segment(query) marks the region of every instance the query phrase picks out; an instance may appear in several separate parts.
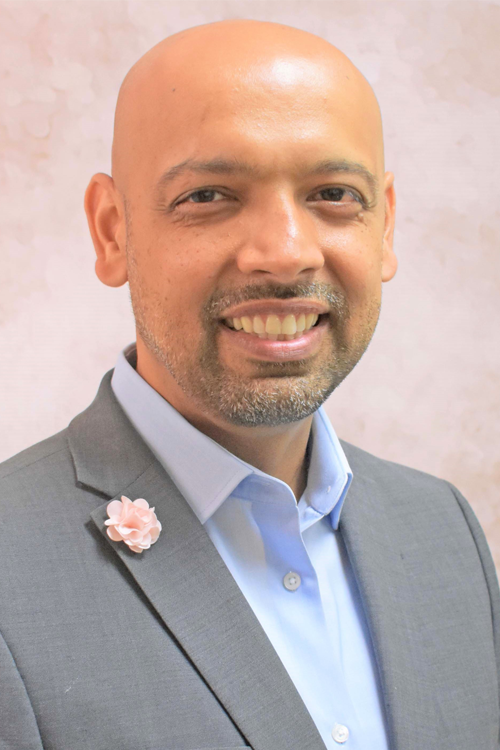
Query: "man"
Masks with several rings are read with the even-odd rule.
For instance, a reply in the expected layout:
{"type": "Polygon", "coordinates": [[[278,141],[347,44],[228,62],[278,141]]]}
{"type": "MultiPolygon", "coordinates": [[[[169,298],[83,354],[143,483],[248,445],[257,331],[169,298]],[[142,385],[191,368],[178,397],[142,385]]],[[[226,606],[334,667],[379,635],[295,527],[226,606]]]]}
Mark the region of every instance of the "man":
{"type": "Polygon", "coordinates": [[[338,439],[320,406],[358,362],[373,335],[380,309],[381,285],[397,272],[392,246],[395,206],[393,175],[385,172],[380,114],[372,88],[342,53],[321,39],[282,25],[233,20],[190,29],[161,42],[134,66],[122,85],[116,110],[112,174],[93,176],[84,203],[97,256],[96,275],[109,287],[129,283],[138,337],[104,378],[95,402],[63,431],[2,465],[1,748],[5,750],[236,750],[333,750],[341,746],[355,750],[493,750],[499,747],[498,671],[500,598],[494,568],[483,533],[466,501],[450,483],[377,458],[338,439]]]}

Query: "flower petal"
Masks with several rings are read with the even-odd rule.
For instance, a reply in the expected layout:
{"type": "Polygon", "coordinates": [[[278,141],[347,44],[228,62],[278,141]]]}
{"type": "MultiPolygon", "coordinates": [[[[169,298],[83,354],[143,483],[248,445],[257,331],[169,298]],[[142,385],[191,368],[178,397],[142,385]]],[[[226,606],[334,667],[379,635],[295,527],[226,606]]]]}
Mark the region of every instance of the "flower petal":
{"type": "Polygon", "coordinates": [[[158,527],[153,527],[150,532],[151,542],[152,544],[156,542],[159,536],[160,530],[158,527]]]}
{"type": "Polygon", "coordinates": [[[107,534],[112,540],[117,542],[122,541],[122,537],[113,525],[107,529],[107,534]]]}
{"type": "Polygon", "coordinates": [[[132,503],[131,502],[123,506],[121,517],[122,522],[126,522],[130,517],[135,515],[135,509],[132,503]]]}
{"type": "Polygon", "coordinates": [[[120,517],[121,513],[122,513],[123,507],[122,503],[118,500],[112,500],[107,506],[106,510],[109,517],[115,516],[120,517]]]}
{"type": "Polygon", "coordinates": [[[129,528],[139,530],[143,530],[146,524],[137,514],[135,514],[126,519],[126,526],[129,528]]]}
{"type": "Polygon", "coordinates": [[[133,504],[137,507],[145,510],[149,510],[149,504],[146,500],[142,498],[139,498],[135,500],[134,499],[133,504]]]}
{"type": "Polygon", "coordinates": [[[133,529],[128,533],[127,538],[128,539],[134,543],[140,543],[143,538],[143,533],[139,530],[133,529]]]}
{"type": "Polygon", "coordinates": [[[135,530],[123,525],[124,524],[119,524],[116,528],[119,534],[120,533],[123,539],[128,538],[135,530]]]}

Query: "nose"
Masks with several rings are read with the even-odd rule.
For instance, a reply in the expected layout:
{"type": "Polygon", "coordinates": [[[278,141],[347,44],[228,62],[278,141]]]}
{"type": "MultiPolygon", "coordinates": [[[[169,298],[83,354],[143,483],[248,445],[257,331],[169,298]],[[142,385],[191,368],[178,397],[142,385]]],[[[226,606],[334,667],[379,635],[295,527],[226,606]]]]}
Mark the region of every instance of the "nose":
{"type": "Polygon", "coordinates": [[[325,260],[319,244],[312,218],[293,196],[281,194],[269,196],[248,212],[244,228],[244,238],[237,252],[237,264],[240,271],[247,275],[267,274],[284,283],[295,281],[300,274],[316,271],[323,267],[325,260]]]}

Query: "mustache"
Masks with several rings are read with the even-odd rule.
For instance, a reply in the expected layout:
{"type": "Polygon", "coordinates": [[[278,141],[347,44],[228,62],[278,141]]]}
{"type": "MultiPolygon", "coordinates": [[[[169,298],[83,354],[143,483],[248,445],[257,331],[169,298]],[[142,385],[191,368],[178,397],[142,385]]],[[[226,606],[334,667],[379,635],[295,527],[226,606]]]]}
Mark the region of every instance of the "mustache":
{"type": "Polygon", "coordinates": [[[247,302],[265,299],[276,299],[281,300],[292,299],[313,299],[328,306],[331,312],[341,320],[347,320],[349,316],[349,306],[347,298],[343,292],[329,284],[322,282],[312,282],[285,286],[272,283],[264,284],[250,284],[236,289],[215,291],[203,309],[203,316],[206,322],[211,321],[219,316],[227,308],[247,302]]]}

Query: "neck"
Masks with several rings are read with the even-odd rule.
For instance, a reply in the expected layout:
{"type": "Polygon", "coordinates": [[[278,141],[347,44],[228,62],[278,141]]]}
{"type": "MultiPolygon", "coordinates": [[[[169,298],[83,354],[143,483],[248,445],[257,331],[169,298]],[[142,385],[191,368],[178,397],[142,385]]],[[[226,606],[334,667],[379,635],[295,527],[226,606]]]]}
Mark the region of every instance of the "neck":
{"type": "Polygon", "coordinates": [[[283,481],[290,487],[298,501],[306,488],[308,464],[307,447],[311,429],[312,415],[298,422],[281,425],[249,427],[230,424],[217,415],[210,414],[188,397],[179,387],[171,375],[152,358],[147,349],[138,338],[137,343],[137,373],[166,400],[188,421],[196,428],[221,445],[234,455],[267,474],[283,481]]]}
{"type": "Polygon", "coordinates": [[[289,485],[298,501],[306,488],[308,465],[308,454],[307,447],[311,428],[312,416],[299,422],[279,426],[243,427],[231,425],[222,425],[203,419],[188,419],[195,427],[206,434],[236,456],[269,475],[277,478],[289,485]]]}

